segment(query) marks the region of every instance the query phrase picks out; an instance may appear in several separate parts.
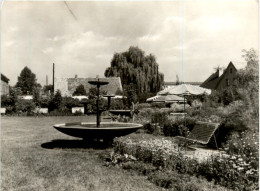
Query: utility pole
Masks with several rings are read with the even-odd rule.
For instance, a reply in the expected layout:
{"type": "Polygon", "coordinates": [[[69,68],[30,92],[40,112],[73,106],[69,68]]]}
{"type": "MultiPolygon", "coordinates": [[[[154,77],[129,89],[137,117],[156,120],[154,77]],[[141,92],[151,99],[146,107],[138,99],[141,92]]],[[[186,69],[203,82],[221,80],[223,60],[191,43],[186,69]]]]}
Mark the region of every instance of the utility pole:
{"type": "Polygon", "coordinates": [[[55,64],[53,62],[53,94],[54,92],[54,80],[55,68],[55,64]]]}
{"type": "Polygon", "coordinates": [[[48,84],[48,75],[46,75],[46,87],[48,84]]]}

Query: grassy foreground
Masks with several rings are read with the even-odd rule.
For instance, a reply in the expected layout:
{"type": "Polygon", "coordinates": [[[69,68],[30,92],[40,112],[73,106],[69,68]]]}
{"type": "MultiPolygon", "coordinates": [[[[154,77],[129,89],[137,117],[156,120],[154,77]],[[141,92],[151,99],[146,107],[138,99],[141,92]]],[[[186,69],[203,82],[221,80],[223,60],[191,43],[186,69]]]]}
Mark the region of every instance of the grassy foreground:
{"type": "Polygon", "coordinates": [[[162,190],[148,181],[144,176],[140,176],[135,173],[123,171],[122,169],[103,167],[103,161],[99,156],[109,153],[113,149],[99,149],[91,147],[81,148],[79,139],[67,136],[59,132],[52,127],[53,124],[68,122],[87,121],[95,121],[94,116],[62,117],[4,117],[1,118],[1,190],[12,191],[31,191],[35,190],[54,191],[52,190],[69,191],[98,191],[121,190],[125,191],[130,190],[162,190]],[[73,148],[76,142],[78,148],[73,148]],[[58,145],[61,148],[54,148],[58,145]]]}

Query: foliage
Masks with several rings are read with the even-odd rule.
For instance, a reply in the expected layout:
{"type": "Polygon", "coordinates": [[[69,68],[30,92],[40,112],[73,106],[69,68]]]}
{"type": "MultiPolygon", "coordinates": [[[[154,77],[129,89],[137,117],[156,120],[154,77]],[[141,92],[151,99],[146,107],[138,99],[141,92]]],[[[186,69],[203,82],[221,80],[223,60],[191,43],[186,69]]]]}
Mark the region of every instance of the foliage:
{"type": "MultiPolygon", "coordinates": [[[[248,154],[254,156],[253,161],[247,160],[247,158],[241,155],[233,154],[228,154],[223,152],[208,159],[200,162],[194,159],[188,157],[179,152],[179,146],[170,139],[160,138],[143,137],[137,138],[126,137],[122,138],[116,138],[114,141],[114,151],[119,154],[126,155],[124,154],[130,155],[140,161],[153,164],[156,168],[160,169],[164,172],[168,170],[176,172],[180,174],[186,174],[202,176],[206,177],[210,181],[214,180],[218,184],[225,186],[231,189],[242,190],[251,190],[258,187],[258,168],[256,154],[248,154]]],[[[166,184],[168,185],[172,182],[168,175],[167,178],[156,178],[158,185],[162,186],[166,184]]]]}
{"type": "Polygon", "coordinates": [[[56,109],[60,109],[62,105],[62,98],[61,93],[58,89],[54,96],[53,95],[49,104],[49,108],[48,106],[49,111],[54,111],[56,109]]]}
{"type": "Polygon", "coordinates": [[[196,121],[194,118],[188,117],[178,117],[175,119],[171,119],[167,120],[163,127],[163,132],[165,136],[184,136],[184,137],[188,136],[189,132],[194,128],[196,121]]]}
{"type": "Polygon", "coordinates": [[[19,113],[28,113],[26,114],[31,115],[36,106],[34,102],[31,100],[25,100],[19,99],[15,104],[15,110],[19,113]]]}
{"type": "Polygon", "coordinates": [[[50,103],[51,99],[50,97],[43,97],[45,98],[41,98],[39,106],[42,108],[48,108],[50,103]]]}
{"type": "Polygon", "coordinates": [[[11,113],[16,112],[16,108],[15,105],[18,101],[20,95],[22,95],[22,92],[20,88],[11,87],[10,90],[9,96],[1,96],[1,106],[3,106],[7,108],[6,113],[11,113]]]}
{"type": "Polygon", "coordinates": [[[45,85],[43,88],[44,93],[48,93],[47,94],[50,92],[53,92],[53,85],[49,84],[51,85],[45,85]]]}
{"type": "Polygon", "coordinates": [[[83,106],[78,99],[75,99],[71,97],[64,97],[62,100],[63,106],[67,108],[71,111],[72,107],[81,107],[83,106]]]}
{"type": "Polygon", "coordinates": [[[87,94],[85,89],[83,85],[81,84],[78,86],[77,87],[74,93],[73,92],[73,96],[86,95],[87,94]]]}
{"type": "Polygon", "coordinates": [[[40,88],[35,87],[33,90],[32,95],[33,93],[33,100],[36,105],[36,106],[40,106],[41,100],[40,92],[40,88]]]}
{"type": "Polygon", "coordinates": [[[36,80],[36,76],[27,66],[25,67],[24,67],[20,74],[19,78],[18,76],[18,82],[17,80],[16,87],[22,88],[21,89],[24,95],[25,94],[30,93],[30,94],[32,93],[34,88],[40,85],[38,84],[37,84],[36,80]]]}
{"type": "MultiPolygon", "coordinates": [[[[129,84],[135,84],[136,93],[137,97],[142,96],[142,94],[151,92],[154,93],[158,92],[162,87],[163,81],[163,74],[159,73],[159,67],[156,61],[156,58],[152,54],[145,56],[145,52],[137,47],[131,47],[126,52],[120,53],[115,53],[112,59],[110,67],[106,68],[105,75],[107,77],[114,77],[112,76],[120,77],[125,92],[127,89],[129,84]]],[[[146,100],[143,97],[142,100],[146,100]]]]}
{"type": "Polygon", "coordinates": [[[10,105],[10,98],[6,95],[1,95],[1,107],[5,107],[9,105],[10,105]]]}
{"type": "Polygon", "coordinates": [[[166,121],[167,121],[168,117],[168,110],[164,111],[166,110],[156,110],[158,111],[154,111],[151,115],[151,123],[157,123],[161,126],[163,126],[166,121]]]}
{"type": "Polygon", "coordinates": [[[127,109],[126,105],[124,104],[122,99],[111,99],[111,102],[110,109],[114,110],[127,109]]]}
{"type": "Polygon", "coordinates": [[[223,154],[225,155],[212,157],[211,160],[208,160],[202,163],[198,166],[198,171],[197,173],[201,175],[206,177],[209,181],[214,180],[216,183],[224,186],[230,188],[237,190],[245,190],[247,191],[256,189],[258,187],[257,182],[258,184],[258,167],[257,169],[253,167],[250,163],[246,162],[241,156],[242,155],[231,155],[223,154]]]}
{"type": "Polygon", "coordinates": [[[124,85],[124,97],[127,97],[123,99],[125,104],[129,107],[131,107],[132,103],[135,103],[137,100],[137,88],[135,84],[131,83],[130,84],[124,85]]]}

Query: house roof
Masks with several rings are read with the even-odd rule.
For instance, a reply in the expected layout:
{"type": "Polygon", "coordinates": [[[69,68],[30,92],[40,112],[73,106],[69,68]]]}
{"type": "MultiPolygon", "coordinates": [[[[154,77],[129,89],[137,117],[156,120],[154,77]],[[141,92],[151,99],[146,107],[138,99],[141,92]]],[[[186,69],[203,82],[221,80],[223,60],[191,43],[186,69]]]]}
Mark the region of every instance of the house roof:
{"type": "MultiPolygon", "coordinates": [[[[118,90],[122,91],[122,87],[121,80],[119,77],[111,77],[109,78],[99,78],[100,81],[105,81],[110,83],[108,85],[100,86],[100,90],[101,92],[103,91],[107,93],[105,94],[111,95],[115,95],[118,90]]],[[[87,93],[88,93],[90,88],[97,87],[94,85],[92,85],[87,82],[92,81],[98,80],[95,78],[68,78],[67,80],[68,86],[68,90],[71,95],[75,92],[76,88],[81,84],[83,85],[87,93]]]]}
{"type": "MultiPolygon", "coordinates": [[[[196,85],[200,85],[203,83],[199,82],[179,82],[182,84],[187,84],[196,85]]],[[[169,86],[173,86],[178,84],[175,82],[164,82],[164,85],[169,86]]]]}
{"type": "Polygon", "coordinates": [[[204,88],[212,89],[216,89],[215,88],[218,82],[219,78],[219,70],[217,70],[217,71],[209,76],[200,86],[204,88]]]}
{"type": "Polygon", "coordinates": [[[6,76],[1,73],[1,81],[3,81],[7,83],[9,82],[9,80],[6,76]]]}
{"type": "Polygon", "coordinates": [[[220,83],[223,79],[226,74],[229,70],[230,67],[232,67],[236,70],[234,72],[238,71],[237,70],[235,66],[234,66],[232,62],[230,62],[228,66],[224,71],[222,75],[220,77],[216,85],[216,89],[220,83]]]}
{"type": "Polygon", "coordinates": [[[162,90],[163,91],[158,92],[159,95],[177,95],[195,95],[210,94],[212,90],[204,88],[197,86],[189,84],[180,84],[180,85],[162,90]]]}
{"type": "Polygon", "coordinates": [[[214,73],[201,84],[200,86],[205,88],[212,89],[217,89],[218,86],[223,79],[225,75],[226,75],[229,68],[232,67],[237,71],[236,67],[234,66],[232,62],[230,62],[226,69],[224,71],[222,75],[220,77],[219,74],[219,70],[218,70],[214,73]]]}

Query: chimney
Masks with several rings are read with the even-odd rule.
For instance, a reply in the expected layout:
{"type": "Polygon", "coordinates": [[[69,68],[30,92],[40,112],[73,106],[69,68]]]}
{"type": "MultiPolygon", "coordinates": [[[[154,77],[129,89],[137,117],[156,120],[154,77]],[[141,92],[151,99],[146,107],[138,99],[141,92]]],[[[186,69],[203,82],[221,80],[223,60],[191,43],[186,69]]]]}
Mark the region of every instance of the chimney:
{"type": "Polygon", "coordinates": [[[76,73],[75,78],[77,78],[78,77],[76,73]]]}

